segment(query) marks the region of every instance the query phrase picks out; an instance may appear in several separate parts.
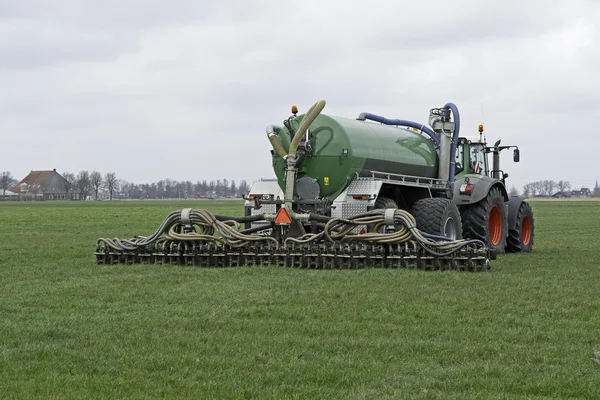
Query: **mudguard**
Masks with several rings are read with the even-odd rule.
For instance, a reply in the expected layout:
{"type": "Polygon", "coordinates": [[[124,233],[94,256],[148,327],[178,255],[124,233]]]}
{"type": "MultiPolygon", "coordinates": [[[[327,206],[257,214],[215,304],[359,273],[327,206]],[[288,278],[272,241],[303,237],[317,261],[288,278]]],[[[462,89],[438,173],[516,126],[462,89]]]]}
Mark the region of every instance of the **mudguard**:
{"type": "Polygon", "coordinates": [[[486,176],[478,175],[468,175],[456,179],[454,186],[454,198],[455,202],[458,206],[472,204],[479,202],[487,196],[491,188],[495,186],[499,187],[506,201],[509,201],[509,197],[504,184],[501,180],[494,179],[486,176]],[[460,187],[467,182],[473,184],[472,193],[469,195],[460,193],[460,187]]]}
{"type": "Polygon", "coordinates": [[[511,196],[509,200],[508,207],[508,220],[509,230],[515,228],[517,215],[520,206],[527,197],[518,195],[519,196],[511,196]]]}

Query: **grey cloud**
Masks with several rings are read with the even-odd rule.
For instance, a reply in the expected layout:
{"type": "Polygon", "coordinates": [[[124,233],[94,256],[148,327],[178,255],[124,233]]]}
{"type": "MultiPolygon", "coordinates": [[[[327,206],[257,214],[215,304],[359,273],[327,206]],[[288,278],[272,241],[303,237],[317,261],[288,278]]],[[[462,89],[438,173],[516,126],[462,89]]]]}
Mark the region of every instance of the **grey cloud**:
{"type": "MultiPolygon", "coordinates": [[[[589,116],[598,105],[598,31],[595,23],[600,7],[591,1],[558,2],[551,7],[545,2],[391,2],[301,2],[269,1],[247,2],[136,2],[54,2],[15,2],[11,9],[0,8],[0,58],[3,62],[0,130],[11,133],[10,147],[34,146],[29,161],[8,154],[1,161],[0,169],[19,175],[33,168],[55,167],[64,171],[84,169],[113,170],[126,179],[145,182],[167,177],[178,179],[213,179],[225,177],[249,180],[272,175],[264,125],[283,121],[293,103],[305,109],[320,96],[328,100],[327,113],[352,117],[363,111],[426,122],[428,109],[453,100],[460,107],[464,133],[472,133],[483,120],[489,138],[520,145],[524,154],[520,165],[513,165],[509,157],[503,161],[517,188],[529,180],[578,177],[581,163],[594,159],[600,140],[592,136],[578,155],[560,153],[560,142],[567,132],[584,132],[592,122],[589,116]]],[[[583,179],[592,182],[600,172],[586,167],[583,179]]]]}

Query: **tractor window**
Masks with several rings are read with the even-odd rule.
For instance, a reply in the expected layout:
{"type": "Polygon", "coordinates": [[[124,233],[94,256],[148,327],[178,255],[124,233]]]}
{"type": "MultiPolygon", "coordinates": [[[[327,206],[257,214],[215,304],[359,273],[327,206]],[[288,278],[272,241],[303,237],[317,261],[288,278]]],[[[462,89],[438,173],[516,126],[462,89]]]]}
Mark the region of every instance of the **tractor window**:
{"type": "Polygon", "coordinates": [[[487,175],[487,166],[485,154],[485,149],[483,145],[479,144],[471,144],[470,149],[470,168],[472,172],[483,175],[487,175]]]}
{"type": "Polygon", "coordinates": [[[464,171],[464,148],[462,144],[459,144],[456,149],[455,164],[455,174],[458,174],[464,171]]]}

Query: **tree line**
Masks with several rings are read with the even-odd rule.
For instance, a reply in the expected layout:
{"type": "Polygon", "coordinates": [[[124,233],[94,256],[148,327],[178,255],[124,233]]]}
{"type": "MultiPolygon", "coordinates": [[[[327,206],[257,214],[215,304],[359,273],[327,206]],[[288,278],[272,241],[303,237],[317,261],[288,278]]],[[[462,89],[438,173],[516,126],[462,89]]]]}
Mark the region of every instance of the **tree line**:
{"type": "MultiPolygon", "coordinates": [[[[223,179],[217,180],[199,180],[194,183],[190,180],[180,181],[166,179],[147,184],[139,184],[118,179],[115,172],[109,172],[103,175],[99,172],[83,170],[76,174],[68,172],[61,174],[64,179],[62,191],[67,195],[77,193],[80,199],[85,199],[91,197],[98,199],[101,195],[105,195],[111,200],[115,197],[121,198],[142,199],[148,198],[157,199],[166,199],[196,197],[238,197],[249,192],[250,188],[249,184],[244,180],[238,183],[234,180],[223,179]]],[[[4,171],[0,176],[0,189],[3,190],[2,196],[19,182],[14,179],[9,171],[4,171]]]]}
{"type": "Polygon", "coordinates": [[[551,196],[558,192],[563,193],[571,190],[571,185],[569,181],[561,180],[557,182],[553,180],[539,180],[539,181],[528,183],[523,187],[523,195],[528,196],[551,196]]]}

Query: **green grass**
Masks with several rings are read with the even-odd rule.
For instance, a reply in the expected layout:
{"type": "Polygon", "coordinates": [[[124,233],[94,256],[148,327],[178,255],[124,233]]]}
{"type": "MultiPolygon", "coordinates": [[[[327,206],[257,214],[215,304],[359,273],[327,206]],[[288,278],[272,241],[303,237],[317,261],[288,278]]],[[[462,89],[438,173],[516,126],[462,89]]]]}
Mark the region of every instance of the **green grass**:
{"type": "Polygon", "coordinates": [[[95,266],[93,254],[97,237],[128,237],[152,233],[170,211],[185,207],[204,207],[221,214],[243,214],[240,201],[207,202],[128,202],[0,203],[0,398],[328,398],[445,398],[600,398],[600,366],[591,359],[600,347],[600,251],[600,202],[534,202],[536,229],[534,253],[499,256],[488,273],[428,272],[409,270],[379,270],[319,271],[266,268],[211,269],[169,266],[95,266]]]}

